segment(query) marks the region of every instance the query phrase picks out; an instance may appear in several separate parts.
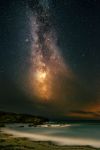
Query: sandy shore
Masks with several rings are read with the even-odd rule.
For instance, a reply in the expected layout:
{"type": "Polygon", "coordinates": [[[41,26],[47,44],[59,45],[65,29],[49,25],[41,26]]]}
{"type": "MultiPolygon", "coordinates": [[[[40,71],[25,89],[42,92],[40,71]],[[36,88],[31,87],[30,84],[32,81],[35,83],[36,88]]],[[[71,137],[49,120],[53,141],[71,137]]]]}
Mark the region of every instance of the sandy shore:
{"type": "Polygon", "coordinates": [[[32,141],[27,138],[17,137],[15,137],[10,134],[2,133],[4,132],[0,131],[0,150],[100,150],[100,148],[95,148],[88,146],[60,146],[56,145],[51,142],[36,141],[32,141]]]}

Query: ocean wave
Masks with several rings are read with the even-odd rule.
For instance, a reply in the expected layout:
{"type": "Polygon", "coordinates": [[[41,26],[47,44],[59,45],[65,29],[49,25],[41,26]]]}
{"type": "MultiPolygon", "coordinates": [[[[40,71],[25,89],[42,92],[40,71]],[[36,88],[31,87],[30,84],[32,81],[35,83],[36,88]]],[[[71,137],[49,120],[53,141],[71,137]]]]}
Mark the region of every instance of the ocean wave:
{"type": "Polygon", "coordinates": [[[60,127],[68,127],[72,125],[68,124],[51,124],[53,125],[49,124],[44,124],[46,125],[38,125],[38,127],[55,127],[53,128],[60,127]]]}

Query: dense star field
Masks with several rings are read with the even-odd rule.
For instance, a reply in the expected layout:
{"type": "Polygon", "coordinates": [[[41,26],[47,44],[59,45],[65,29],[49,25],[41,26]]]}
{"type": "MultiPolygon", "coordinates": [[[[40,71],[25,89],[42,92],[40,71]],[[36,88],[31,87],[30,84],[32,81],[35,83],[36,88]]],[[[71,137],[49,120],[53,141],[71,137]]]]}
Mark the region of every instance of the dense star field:
{"type": "Polygon", "coordinates": [[[100,35],[100,20],[99,1],[97,0],[50,0],[19,0],[21,1],[13,0],[1,0],[0,3],[0,73],[0,110],[7,111],[27,113],[30,113],[35,115],[39,115],[51,118],[64,119],[68,118],[71,119],[93,119],[100,120],[100,41],[99,43],[100,35]]]}

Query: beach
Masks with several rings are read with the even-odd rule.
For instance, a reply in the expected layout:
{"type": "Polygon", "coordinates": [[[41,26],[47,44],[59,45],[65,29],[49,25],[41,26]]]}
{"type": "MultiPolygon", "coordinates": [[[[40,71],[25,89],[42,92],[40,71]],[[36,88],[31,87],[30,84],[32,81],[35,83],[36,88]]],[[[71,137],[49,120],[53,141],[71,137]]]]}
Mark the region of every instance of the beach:
{"type": "Polygon", "coordinates": [[[6,134],[2,132],[0,132],[0,150],[100,150],[100,148],[94,148],[90,146],[64,146],[56,145],[51,142],[35,141],[30,140],[27,138],[21,138],[20,136],[20,138],[12,136],[11,134],[6,134]]]}
{"type": "MultiPolygon", "coordinates": [[[[54,132],[54,127],[48,129],[48,127],[29,127],[23,126],[25,127],[19,126],[15,127],[15,128],[10,125],[8,129],[8,127],[4,127],[0,129],[0,150],[34,150],[32,149],[39,150],[100,150],[99,141],[97,141],[93,144],[94,141],[92,139],[91,141],[86,139],[85,141],[80,139],[74,138],[74,137],[70,139],[71,138],[63,138],[59,137],[59,134],[57,137],[53,136],[50,136],[50,135],[46,133],[46,130],[50,131],[52,134],[52,129],[54,132]],[[45,130],[45,134],[42,133],[42,131],[44,132],[45,130]],[[37,132],[39,129],[39,133],[37,132]],[[41,132],[40,130],[41,128],[41,132]]],[[[57,126],[55,130],[61,130],[65,130],[63,126],[61,129],[59,129],[57,126]]]]}

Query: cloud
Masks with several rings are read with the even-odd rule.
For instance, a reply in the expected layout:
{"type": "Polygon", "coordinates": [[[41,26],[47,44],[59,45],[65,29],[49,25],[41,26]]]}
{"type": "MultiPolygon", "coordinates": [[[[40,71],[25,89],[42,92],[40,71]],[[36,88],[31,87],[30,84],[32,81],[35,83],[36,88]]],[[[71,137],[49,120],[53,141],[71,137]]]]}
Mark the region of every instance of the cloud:
{"type": "Polygon", "coordinates": [[[66,116],[75,118],[88,119],[100,119],[100,112],[84,111],[85,110],[75,110],[77,111],[72,111],[68,112],[66,116]]]}

